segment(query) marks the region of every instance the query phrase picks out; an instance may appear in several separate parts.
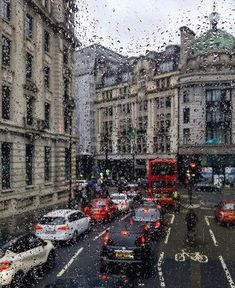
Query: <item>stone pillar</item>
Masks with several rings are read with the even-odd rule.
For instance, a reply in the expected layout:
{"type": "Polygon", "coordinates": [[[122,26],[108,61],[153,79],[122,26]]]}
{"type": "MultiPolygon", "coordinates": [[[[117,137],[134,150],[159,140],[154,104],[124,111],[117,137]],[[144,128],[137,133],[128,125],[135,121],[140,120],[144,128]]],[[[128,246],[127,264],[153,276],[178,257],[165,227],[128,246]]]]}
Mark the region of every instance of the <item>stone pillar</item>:
{"type": "Polygon", "coordinates": [[[148,102],[148,118],[147,135],[147,152],[148,154],[152,154],[153,152],[153,112],[153,102],[154,101],[150,100],[148,102]]]}

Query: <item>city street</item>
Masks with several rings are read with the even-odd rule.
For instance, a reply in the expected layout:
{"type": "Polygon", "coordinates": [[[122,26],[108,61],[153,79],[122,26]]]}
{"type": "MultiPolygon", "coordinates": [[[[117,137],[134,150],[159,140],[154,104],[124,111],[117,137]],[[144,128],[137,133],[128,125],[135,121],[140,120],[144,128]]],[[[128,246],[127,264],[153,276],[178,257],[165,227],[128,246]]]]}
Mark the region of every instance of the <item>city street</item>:
{"type": "MultiPolygon", "coordinates": [[[[203,207],[199,207],[198,203],[194,203],[195,210],[199,218],[199,222],[197,228],[197,235],[195,244],[190,248],[185,241],[186,231],[186,226],[184,220],[187,209],[183,208],[179,214],[167,214],[166,219],[169,224],[168,230],[164,239],[154,245],[154,263],[152,267],[151,278],[144,280],[140,280],[138,287],[167,287],[171,288],[192,287],[196,287],[233,288],[235,276],[235,252],[233,248],[235,233],[235,227],[229,227],[221,226],[214,221],[212,209],[203,207]]],[[[38,280],[34,287],[43,287],[58,277],[78,278],[80,274],[96,278],[99,274],[99,257],[102,241],[102,236],[106,230],[112,223],[107,224],[100,224],[93,227],[92,231],[80,238],[76,245],[64,245],[57,248],[56,265],[54,269],[50,272],[41,276],[38,280]]],[[[122,221],[130,215],[119,216],[115,221],[122,221]]],[[[187,207],[187,199],[184,199],[184,206],[187,207]]]]}

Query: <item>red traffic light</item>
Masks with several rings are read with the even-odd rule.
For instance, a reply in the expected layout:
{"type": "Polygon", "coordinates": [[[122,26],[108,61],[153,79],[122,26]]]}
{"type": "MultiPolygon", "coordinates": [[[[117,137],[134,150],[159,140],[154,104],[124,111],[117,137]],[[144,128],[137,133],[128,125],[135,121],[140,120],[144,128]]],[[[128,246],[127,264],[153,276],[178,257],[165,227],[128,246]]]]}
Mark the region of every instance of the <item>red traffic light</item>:
{"type": "Polygon", "coordinates": [[[196,167],[196,163],[192,162],[191,161],[190,166],[191,168],[195,168],[196,167]]]}

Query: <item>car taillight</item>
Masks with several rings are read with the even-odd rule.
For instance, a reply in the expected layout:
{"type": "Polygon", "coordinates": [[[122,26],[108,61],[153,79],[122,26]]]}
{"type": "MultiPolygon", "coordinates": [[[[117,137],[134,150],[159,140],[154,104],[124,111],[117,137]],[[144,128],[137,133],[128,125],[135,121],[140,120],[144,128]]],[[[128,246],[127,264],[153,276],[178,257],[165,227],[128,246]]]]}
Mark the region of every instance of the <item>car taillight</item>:
{"type": "Polygon", "coordinates": [[[154,223],[154,226],[157,228],[159,228],[161,224],[160,221],[158,221],[154,223]]]}
{"type": "Polygon", "coordinates": [[[110,236],[108,232],[104,235],[103,239],[105,247],[106,246],[108,245],[108,241],[110,240],[110,236]]]}
{"type": "Polygon", "coordinates": [[[141,245],[144,245],[146,243],[146,239],[144,235],[141,235],[139,240],[141,245]]]}
{"type": "Polygon", "coordinates": [[[150,229],[150,226],[146,224],[145,226],[144,224],[144,230],[147,231],[150,229]]]}
{"type": "Polygon", "coordinates": [[[109,280],[109,275],[103,274],[105,275],[101,275],[101,279],[105,281],[109,280]]]}
{"type": "Polygon", "coordinates": [[[219,218],[223,218],[224,217],[224,213],[221,211],[220,210],[219,217],[219,218]]]}
{"type": "Polygon", "coordinates": [[[43,226],[39,225],[36,225],[35,228],[37,230],[43,230],[43,226]]]}
{"type": "Polygon", "coordinates": [[[0,263],[0,271],[3,271],[9,269],[9,267],[10,267],[12,262],[10,261],[4,261],[0,263]]]}
{"type": "Polygon", "coordinates": [[[59,226],[57,229],[61,231],[64,231],[72,229],[67,225],[62,225],[64,226],[59,226]]]}
{"type": "Polygon", "coordinates": [[[157,209],[161,210],[160,209],[162,208],[161,205],[157,205],[157,207],[156,205],[157,209]]]}
{"type": "Polygon", "coordinates": [[[126,205],[126,201],[122,201],[122,206],[125,206],[126,205]]]}

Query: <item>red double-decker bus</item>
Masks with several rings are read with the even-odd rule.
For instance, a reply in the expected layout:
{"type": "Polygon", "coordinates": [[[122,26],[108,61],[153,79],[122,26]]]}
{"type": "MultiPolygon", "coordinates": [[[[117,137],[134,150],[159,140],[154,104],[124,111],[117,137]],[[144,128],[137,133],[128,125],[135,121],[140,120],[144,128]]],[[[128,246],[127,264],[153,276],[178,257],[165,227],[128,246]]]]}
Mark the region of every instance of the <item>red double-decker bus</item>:
{"type": "Polygon", "coordinates": [[[148,197],[158,197],[160,205],[169,205],[174,204],[174,200],[171,194],[177,190],[178,182],[177,161],[173,159],[157,159],[153,160],[149,160],[148,181],[148,197]]]}

